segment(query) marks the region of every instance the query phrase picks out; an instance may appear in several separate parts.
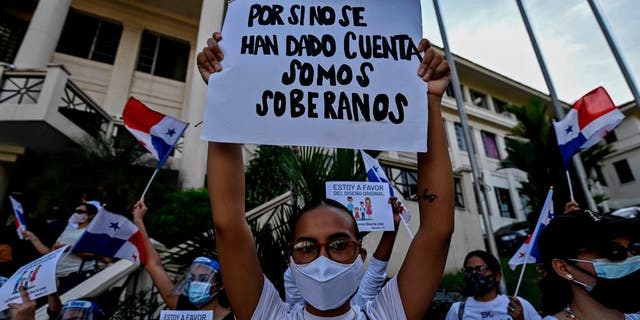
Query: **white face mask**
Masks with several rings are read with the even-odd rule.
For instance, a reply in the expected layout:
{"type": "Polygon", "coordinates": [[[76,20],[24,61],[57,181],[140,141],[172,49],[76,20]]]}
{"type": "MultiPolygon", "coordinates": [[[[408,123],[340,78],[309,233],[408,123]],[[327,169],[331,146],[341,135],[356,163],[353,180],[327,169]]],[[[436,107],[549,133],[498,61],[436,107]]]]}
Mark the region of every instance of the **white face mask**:
{"type": "Polygon", "coordinates": [[[84,213],[73,213],[69,219],[69,223],[74,224],[80,224],[86,222],[88,219],[88,215],[84,213]]]}
{"type": "Polygon", "coordinates": [[[293,278],[299,290],[305,301],[321,311],[329,310],[337,308],[344,304],[355,293],[358,288],[364,272],[363,260],[359,256],[352,264],[345,264],[339,263],[320,255],[320,257],[308,264],[297,265],[290,257],[290,267],[293,278]]]}

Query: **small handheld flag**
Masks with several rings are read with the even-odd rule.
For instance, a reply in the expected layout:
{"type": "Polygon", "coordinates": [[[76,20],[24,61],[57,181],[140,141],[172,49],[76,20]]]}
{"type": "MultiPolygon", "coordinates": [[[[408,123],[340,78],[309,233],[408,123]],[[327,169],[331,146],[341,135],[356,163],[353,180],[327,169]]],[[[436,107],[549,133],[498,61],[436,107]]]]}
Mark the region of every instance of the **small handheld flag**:
{"type": "Polygon", "coordinates": [[[511,269],[514,271],[517,265],[524,264],[521,272],[514,295],[517,295],[520,285],[526,264],[533,263],[537,263],[542,262],[538,248],[538,239],[540,234],[546,227],[554,216],[553,199],[553,188],[551,188],[548,193],[535,228],[533,232],[525,241],[508,263],[511,269]]]}
{"type": "MultiPolygon", "coordinates": [[[[369,182],[383,182],[389,184],[390,195],[394,198],[394,190],[386,175],[378,161],[372,157],[362,150],[360,150],[365,167],[365,169],[369,182]]],[[[410,212],[402,205],[403,210],[400,215],[402,221],[405,226],[408,233],[411,238],[413,238],[413,233],[409,228],[408,223],[410,219],[410,212]]]]}
{"type": "Polygon", "coordinates": [[[15,216],[15,218],[14,222],[16,227],[16,231],[18,236],[21,240],[24,240],[24,237],[22,233],[23,231],[27,230],[26,225],[26,221],[23,208],[20,202],[19,202],[15,199],[13,197],[9,196],[10,201],[11,201],[15,216]]]}
{"type": "Polygon", "coordinates": [[[585,95],[576,102],[571,109],[562,120],[553,124],[555,129],[557,139],[565,168],[569,168],[569,162],[573,155],[581,150],[592,146],[599,142],[607,133],[615,128],[624,118],[622,112],[618,110],[608,94],[603,87],[598,87],[585,95]]]}
{"type": "Polygon", "coordinates": [[[156,169],[147,184],[142,194],[141,199],[143,198],[156,175],[167,159],[189,124],[152,110],[135,98],[130,97],[125,106],[123,113],[123,121],[126,128],[158,161],[156,169]]]}
{"type": "Polygon", "coordinates": [[[592,146],[599,142],[607,133],[615,128],[624,118],[622,112],[618,110],[608,94],[603,87],[598,87],[580,98],[562,120],[553,124],[564,167],[566,171],[567,180],[570,193],[571,201],[575,201],[568,169],[571,158],[581,150],[592,146]]]}
{"type": "Polygon", "coordinates": [[[137,264],[145,264],[145,257],[144,242],[141,233],[135,224],[125,217],[102,209],[94,218],[87,227],[85,231],[73,247],[70,252],[88,252],[107,257],[114,257],[127,259],[137,264]]]}
{"type": "Polygon", "coordinates": [[[132,133],[136,138],[159,162],[157,167],[161,168],[178,141],[186,129],[188,124],[179,120],[152,110],[135,98],[130,97],[125,106],[123,113],[123,122],[128,131],[132,133]]]}

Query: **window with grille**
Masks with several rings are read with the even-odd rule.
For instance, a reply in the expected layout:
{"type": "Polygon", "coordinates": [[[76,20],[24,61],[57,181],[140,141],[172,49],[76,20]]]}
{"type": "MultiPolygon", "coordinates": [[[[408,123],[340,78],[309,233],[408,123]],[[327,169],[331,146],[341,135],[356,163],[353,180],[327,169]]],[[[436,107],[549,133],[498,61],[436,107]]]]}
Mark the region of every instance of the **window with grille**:
{"type": "Polygon", "coordinates": [[[474,105],[484,109],[489,109],[487,102],[487,96],[484,94],[479,92],[472,89],[469,89],[471,98],[471,101],[474,105]]]}
{"type": "Polygon", "coordinates": [[[507,112],[506,107],[507,109],[508,103],[499,99],[495,98],[493,98],[494,109],[496,113],[502,114],[503,113],[507,112]]]}
{"type": "Polygon", "coordinates": [[[190,46],[188,42],[173,39],[145,30],[142,36],[138,58],[136,70],[158,76],[180,81],[185,81],[190,49],[190,46]]]}
{"type": "Polygon", "coordinates": [[[459,123],[457,121],[454,125],[455,129],[456,139],[459,151],[468,151],[466,141],[463,130],[462,129],[462,125],[459,123]]]}
{"type": "Polygon", "coordinates": [[[488,158],[499,160],[500,158],[495,134],[489,132],[483,131],[481,131],[481,135],[482,137],[485,154],[488,158]]]}
{"type": "Polygon", "coordinates": [[[454,177],[454,183],[455,199],[454,204],[456,208],[460,208],[462,209],[466,208],[463,190],[462,183],[462,179],[457,177],[454,177]]]}
{"type": "Polygon", "coordinates": [[[68,14],[56,51],[86,59],[112,64],[114,63],[118,47],[122,32],[122,25],[105,19],[85,14],[75,10],[71,9],[68,14]]]}
{"type": "Polygon", "coordinates": [[[621,184],[631,182],[635,180],[634,176],[626,159],[625,160],[621,160],[613,163],[615,169],[619,178],[621,184]]]}
{"type": "Polygon", "coordinates": [[[504,188],[494,187],[495,192],[498,205],[499,212],[501,217],[511,218],[515,218],[515,212],[511,200],[509,190],[504,188]]]}

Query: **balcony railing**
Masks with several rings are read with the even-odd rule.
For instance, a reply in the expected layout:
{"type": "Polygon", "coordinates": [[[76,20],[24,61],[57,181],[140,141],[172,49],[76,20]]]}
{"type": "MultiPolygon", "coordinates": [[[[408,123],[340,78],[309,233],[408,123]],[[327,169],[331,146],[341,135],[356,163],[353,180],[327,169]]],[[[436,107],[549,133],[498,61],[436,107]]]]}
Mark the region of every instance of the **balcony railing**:
{"type": "Polygon", "coordinates": [[[105,137],[111,121],[111,117],[104,111],[89,97],[79,88],[72,81],[68,81],[64,89],[64,93],[58,106],[58,111],[92,136],[96,136],[99,134],[105,137]]]}
{"type": "Polygon", "coordinates": [[[60,65],[51,65],[44,69],[15,70],[12,66],[0,65],[0,110],[5,110],[4,117],[0,117],[4,121],[42,121],[48,123],[59,131],[73,139],[81,138],[83,131],[90,136],[95,137],[101,136],[106,137],[113,126],[113,118],[104,110],[70,79],[70,74],[60,65]],[[75,124],[76,128],[70,125],[67,121],[75,124]],[[57,112],[50,112],[55,108],[57,112]]]}
{"type": "Polygon", "coordinates": [[[45,79],[45,73],[41,72],[31,72],[7,71],[1,76],[0,97],[0,103],[31,104],[37,104],[39,99],[40,95],[45,79]]]}

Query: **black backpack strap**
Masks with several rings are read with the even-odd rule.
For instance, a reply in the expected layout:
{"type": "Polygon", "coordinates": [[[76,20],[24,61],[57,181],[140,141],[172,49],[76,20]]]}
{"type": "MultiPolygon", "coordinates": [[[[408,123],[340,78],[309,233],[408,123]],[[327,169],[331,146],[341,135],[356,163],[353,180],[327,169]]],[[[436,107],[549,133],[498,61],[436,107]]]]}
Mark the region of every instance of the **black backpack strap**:
{"type": "Polygon", "coordinates": [[[465,298],[460,302],[458,310],[458,320],[462,320],[463,318],[465,304],[468,298],[465,298]]]}

